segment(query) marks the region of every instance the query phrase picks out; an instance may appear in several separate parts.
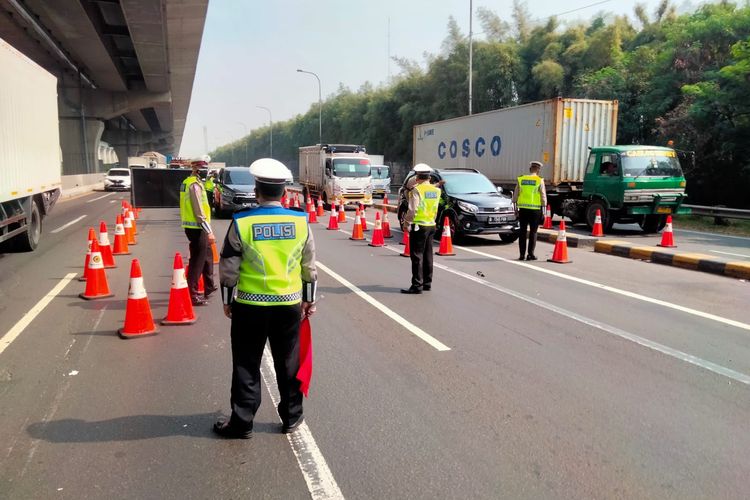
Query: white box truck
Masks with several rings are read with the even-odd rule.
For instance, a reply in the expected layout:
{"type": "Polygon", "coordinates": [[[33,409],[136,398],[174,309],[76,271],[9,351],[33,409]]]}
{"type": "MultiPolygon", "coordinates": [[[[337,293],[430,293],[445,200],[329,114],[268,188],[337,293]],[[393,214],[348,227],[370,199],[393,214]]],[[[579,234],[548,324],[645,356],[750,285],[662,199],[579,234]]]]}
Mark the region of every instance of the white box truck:
{"type": "Polygon", "coordinates": [[[372,180],[373,196],[379,195],[383,198],[386,194],[390,194],[391,176],[390,167],[385,164],[384,155],[374,155],[370,154],[369,157],[371,161],[371,170],[372,180]]]}
{"type": "Polygon", "coordinates": [[[41,237],[42,220],[51,210],[61,193],[61,156],[57,96],[57,78],[51,74],[0,38],[0,68],[4,69],[0,83],[0,243],[5,242],[19,250],[26,251],[35,250],[41,237]]]}
{"type": "Polygon", "coordinates": [[[327,206],[334,200],[346,204],[359,204],[372,205],[372,179],[370,169],[371,163],[364,146],[358,145],[330,144],[299,147],[299,180],[305,192],[305,196],[321,197],[327,206]]]}

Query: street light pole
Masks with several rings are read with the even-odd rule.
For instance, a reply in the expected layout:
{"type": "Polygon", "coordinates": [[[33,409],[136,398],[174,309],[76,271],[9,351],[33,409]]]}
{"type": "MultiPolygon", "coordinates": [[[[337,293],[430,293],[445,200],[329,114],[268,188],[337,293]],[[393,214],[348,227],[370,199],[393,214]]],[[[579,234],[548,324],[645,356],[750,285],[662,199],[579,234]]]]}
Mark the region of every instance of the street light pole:
{"type": "Polygon", "coordinates": [[[322,144],[322,98],[321,83],[320,79],[317,74],[313,72],[300,69],[297,69],[297,72],[309,74],[313,75],[317,79],[319,92],[319,144],[322,144]]]}
{"type": "Polygon", "coordinates": [[[247,145],[247,137],[248,133],[247,130],[247,126],[242,122],[235,122],[238,124],[242,125],[244,129],[245,134],[244,139],[245,137],[245,156],[244,154],[245,166],[249,165],[248,164],[248,160],[247,145]]]}
{"type": "Polygon", "coordinates": [[[257,108],[262,109],[268,112],[269,116],[270,128],[270,138],[269,142],[270,146],[269,148],[270,150],[269,157],[273,159],[273,122],[272,113],[270,109],[266,107],[262,106],[256,106],[257,108]]]}
{"type": "Polygon", "coordinates": [[[469,26],[469,72],[468,79],[469,83],[468,98],[468,115],[472,115],[472,105],[473,93],[472,89],[473,73],[473,29],[472,31],[473,23],[473,0],[469,0],[470,11],[469,26]]]}

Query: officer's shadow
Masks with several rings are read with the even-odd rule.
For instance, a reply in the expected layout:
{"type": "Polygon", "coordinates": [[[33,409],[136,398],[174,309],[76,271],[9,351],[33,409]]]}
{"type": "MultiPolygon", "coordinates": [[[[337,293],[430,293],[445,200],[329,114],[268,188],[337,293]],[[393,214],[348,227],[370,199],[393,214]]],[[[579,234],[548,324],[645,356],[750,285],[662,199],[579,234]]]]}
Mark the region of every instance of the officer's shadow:
{"type": "MultiPolygon", "coordinates": [[[[143,440],[163,437],[180,436],[214,439],[219,439],[210,428],[221,414],[214,412],[189,415],[134,415],[99,421],[87,421],[79,419],[63,419],[47,422],[37,422],[29,425],[26,430],[31,437],[53,443],[77,443],[131,441],[143,440]]],[[[267,433],[279,432],[279,424],[255,422],[254,432],[267,433]]]]}

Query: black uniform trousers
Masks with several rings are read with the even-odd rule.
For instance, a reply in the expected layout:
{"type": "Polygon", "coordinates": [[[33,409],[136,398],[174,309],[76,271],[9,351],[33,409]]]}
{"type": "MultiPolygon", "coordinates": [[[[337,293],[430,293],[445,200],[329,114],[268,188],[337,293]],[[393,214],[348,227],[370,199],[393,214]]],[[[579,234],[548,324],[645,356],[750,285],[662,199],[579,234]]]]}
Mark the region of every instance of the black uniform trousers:
{"type": "Polygon", "coordinates": [[[301,317],[301,305],[286,305],[258,306],[234,302],[232,306],[231,336],[233,367],[232,375],[231,398],[232,414],[230,420],[231,425],[239,429],[252,430],[254,416],[261,403],[261,378],[260,367],[266,341],[268,339],[274,364],[280,398],[280,402],[277,408],[278,413],[284,425],[295,424],[303,415],[303,396],[296,376],[300,366],[299,351],[299,332],[301,317]]]}
{"type": "Polygon", "coordinates": [[[189,261],[189,268],[187,276],[188,287],[192,298],[198,298],[202,295],[198,292],[198,285],[201,275],[203,275],[204,281],[204,286],[207,292],[215,289],[213,270],[213,256],[208,238],[208,234],[201,229],[185,228],[185,232],[189,241],[189,248],[190,252],[189,261]]]}
{"type": "Polygon", "coordinates": [[[412,278],[411,287],[420,288],[424,286],[431,286],[433,275],[433,243],[436,226],[419,226],[412,224],[409,232],[410,252],[412,267],[412,278]]]}
{"type": "Polygon", "coordinates": [[[528,232],[528,255],[533,257],[537,239],[537,232],[542,214],[541,209],[533,209],[519,208],[520,235],[519,240],[519,249],[520,257],[526,256],[527,242],[527,230],[528,232]]]}

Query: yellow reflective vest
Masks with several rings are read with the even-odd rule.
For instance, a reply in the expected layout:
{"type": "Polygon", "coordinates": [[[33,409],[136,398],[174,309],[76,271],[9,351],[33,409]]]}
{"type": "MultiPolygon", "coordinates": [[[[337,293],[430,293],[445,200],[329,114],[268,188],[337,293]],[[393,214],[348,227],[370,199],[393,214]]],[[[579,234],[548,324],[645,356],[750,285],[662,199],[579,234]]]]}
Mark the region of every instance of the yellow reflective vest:
{"type": "MultiPolygon", "coordinates": [[[[195,217],[190,199],[190,186],[194,183],[199,181],[197,177],[191,175],[183,182],[180,188],[180,208],[182,227],[184,228],[201,229],[200,221],[195,217]]],[[[205,189],[201,189],[201,203],[205,217],[207,222],[210,222],[210,218],[211,214],[207,196],[205,189]]]]}
{"type": "Polygon", "coordinates": [[[518,208],[533,209],[541,209],[542,205],[541,188],[542,178],[536,175],[526,175],[518,177],[519,192],[517,200],[517,204],[518,208]]]}
{"type": "Polygon", "coordinates": [[[420,195],[420,203],[415,213],[414,220],[414,224],[426,226],[434,226],[438,210],[441,194],[441,190],[428,182],[424,182],[416,185],[414,189],[418,191],[420,195]]]}

